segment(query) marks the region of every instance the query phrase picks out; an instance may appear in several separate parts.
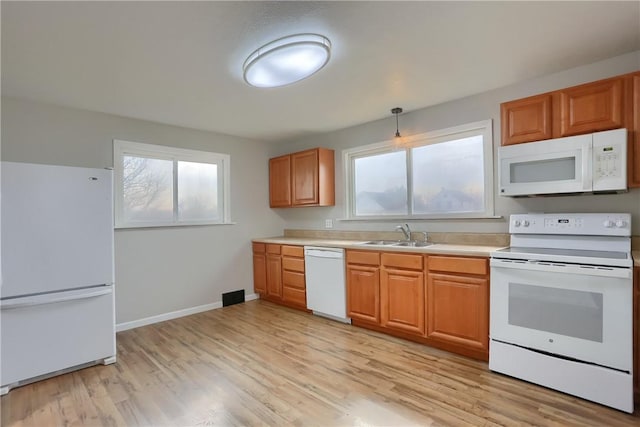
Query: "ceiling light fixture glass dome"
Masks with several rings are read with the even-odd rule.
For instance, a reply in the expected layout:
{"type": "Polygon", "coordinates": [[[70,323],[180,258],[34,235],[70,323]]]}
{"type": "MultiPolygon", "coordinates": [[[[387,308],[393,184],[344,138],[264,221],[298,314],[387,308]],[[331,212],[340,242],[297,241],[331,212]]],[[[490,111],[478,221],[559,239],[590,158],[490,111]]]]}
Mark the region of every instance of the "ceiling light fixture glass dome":
{"type": "Polygon", "coordinates": [[[318,34],[305,33],[287,36],[273,41],[255,50],[246,60],[243,65],[243,78],[249,84],[256,87],[275,87],[284,86],[304,79],[312,75],[324,67],[330,59],[331,44],[328,38],[318,34]]]}

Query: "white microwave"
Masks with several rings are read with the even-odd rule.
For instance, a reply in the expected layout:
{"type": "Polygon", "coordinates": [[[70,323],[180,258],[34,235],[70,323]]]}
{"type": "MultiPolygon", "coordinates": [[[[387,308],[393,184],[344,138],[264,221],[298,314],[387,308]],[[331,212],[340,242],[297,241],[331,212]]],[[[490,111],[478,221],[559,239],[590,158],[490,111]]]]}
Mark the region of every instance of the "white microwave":
{"type": "Polygon", "coordinates": [[[499,177],[500,185],[499,194],[505,196],[527,196],[593,192],[619,192],[627,190],[627,130],[623,128],[607,131],[529,143],[499,147],[499,177]]]}

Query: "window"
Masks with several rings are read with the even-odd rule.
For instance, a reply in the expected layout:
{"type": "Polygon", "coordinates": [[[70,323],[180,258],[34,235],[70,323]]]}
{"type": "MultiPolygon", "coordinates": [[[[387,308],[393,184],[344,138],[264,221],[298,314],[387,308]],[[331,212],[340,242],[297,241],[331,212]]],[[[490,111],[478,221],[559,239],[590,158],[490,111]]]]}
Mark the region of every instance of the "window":
{"type": "Polygon", "coordinates": [[[114,140],[115,204],[115,228],[187,225],[229,223],[230,219],[229,193],[230,155],[124,141],[114,140]]]}
{"type": "Polygon", "coordinates": [[[493,165],[491,120],[487,120],[402,139],[402,145],[389,141],[343,151],[345,169],[347,202],[347,218],[353,219],[416,218],[477,218],[493,216],[493,165]]]}

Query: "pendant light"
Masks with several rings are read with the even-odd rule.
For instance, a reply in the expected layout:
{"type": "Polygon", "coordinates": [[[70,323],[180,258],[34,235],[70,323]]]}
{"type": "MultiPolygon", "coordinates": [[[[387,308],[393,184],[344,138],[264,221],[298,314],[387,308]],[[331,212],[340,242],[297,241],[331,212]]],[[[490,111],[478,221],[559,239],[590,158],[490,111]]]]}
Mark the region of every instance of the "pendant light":
{"type": "Polygon", "coordinates": [[[396,129],[395,138],[401,138],[401,133],[400,135],[399,128],[398,115],[403,112],[403,109],[400,107],[396,107],[391,109],[391,113],[395,115],[396,117],[396,129]]]}

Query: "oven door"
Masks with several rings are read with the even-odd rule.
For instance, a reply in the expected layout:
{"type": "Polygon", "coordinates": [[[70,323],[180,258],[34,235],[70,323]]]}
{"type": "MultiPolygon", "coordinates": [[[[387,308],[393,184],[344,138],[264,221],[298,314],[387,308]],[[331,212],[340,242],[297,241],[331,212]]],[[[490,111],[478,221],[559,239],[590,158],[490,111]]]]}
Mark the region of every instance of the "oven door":
{"type": "Polygon", "coordinates": [[[491,259],[490,306],[490,339],[629,372],[632,368],[632,273],[630,268],[584,266],[571,264],[563,264],[535,261],[491,259]]]}
{"type": "Polygon", "coordinates": [[[500,194],[504,196],[514,196],[586,192],[592,191],[592,135],[582,135],[566,138],[500,147],[499,151],[500,177],[500,194]]]}

